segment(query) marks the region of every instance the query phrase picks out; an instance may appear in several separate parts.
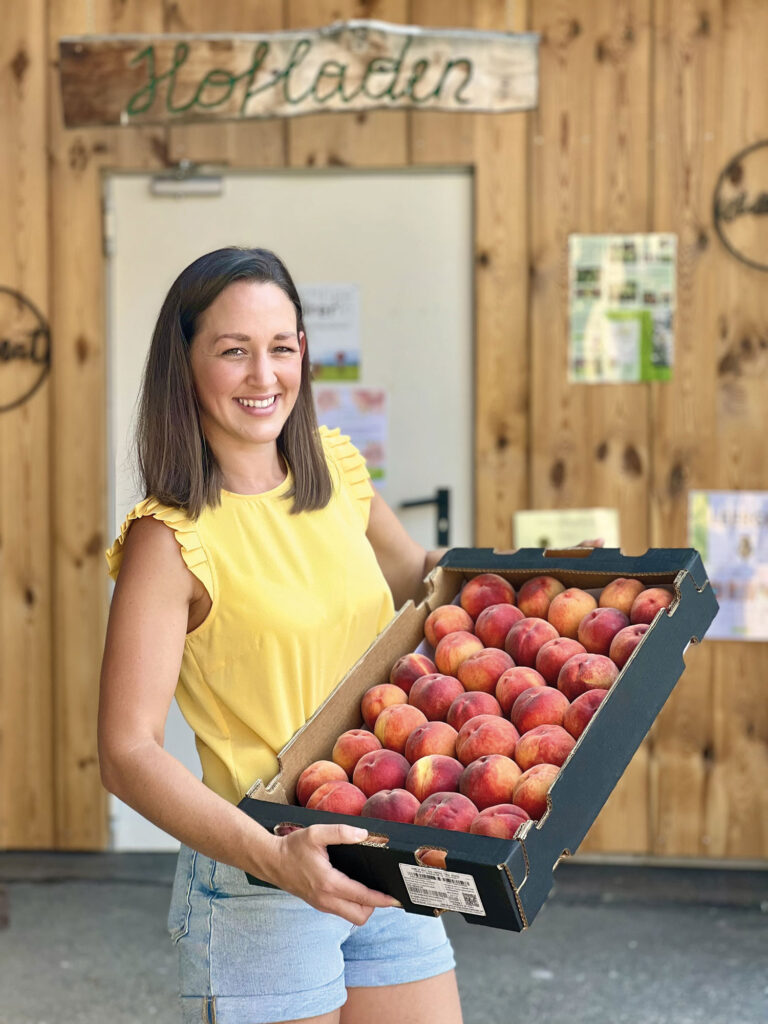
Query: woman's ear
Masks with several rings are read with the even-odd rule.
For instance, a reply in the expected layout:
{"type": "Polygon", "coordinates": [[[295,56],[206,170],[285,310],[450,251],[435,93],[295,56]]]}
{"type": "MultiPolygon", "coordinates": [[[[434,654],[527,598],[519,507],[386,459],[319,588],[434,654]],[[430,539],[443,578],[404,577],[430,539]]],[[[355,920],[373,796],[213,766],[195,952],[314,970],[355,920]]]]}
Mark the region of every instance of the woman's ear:
{"type": "Polygon", "coordinates": [[[300,355],[303,360],[306,350],[306,337],[304,331],[300,331],[299,335],[300,355]]]}

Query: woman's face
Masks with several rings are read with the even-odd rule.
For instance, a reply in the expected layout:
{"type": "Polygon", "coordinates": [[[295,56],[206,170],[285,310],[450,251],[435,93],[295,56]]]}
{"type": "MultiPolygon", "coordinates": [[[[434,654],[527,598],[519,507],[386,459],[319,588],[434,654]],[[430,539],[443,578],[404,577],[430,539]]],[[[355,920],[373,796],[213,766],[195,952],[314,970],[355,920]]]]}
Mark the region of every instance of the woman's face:
{"type": "Polygon", "coordinates": [[[221,444],[243,444],[274,445],[298,397],[305,342],[303,333],[298,337],[295,306],[282,289],[273,283],[238,281],[225,288],[199,318],[196,332],[190,347],[190,362],[205,436],[214,449],[221,444]]]}

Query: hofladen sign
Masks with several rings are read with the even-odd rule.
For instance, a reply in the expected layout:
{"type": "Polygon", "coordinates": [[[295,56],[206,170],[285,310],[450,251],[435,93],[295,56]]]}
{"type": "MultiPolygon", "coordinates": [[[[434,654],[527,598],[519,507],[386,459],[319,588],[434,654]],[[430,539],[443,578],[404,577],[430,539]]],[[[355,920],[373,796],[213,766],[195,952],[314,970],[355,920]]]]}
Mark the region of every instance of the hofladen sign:
{"type": "Polygon", "coordinates": [[[327,111],[361,111],[369,109],[404,109],[503,112],[534,108],[537,100],[538,35],[461,30],[436,30],[359,20],[335,24],[326,28],[253,35],[86,36],[60,39],[60,74],[65,124],[70,127],[283,117],[327,111]]]}
{"type": "Polygon", "coordinates": [[[713,215],[715,227],[722,242],[733,255],[744,263],[758,270],[768,271],[768,140],[763,140],[748,147],[735,155],[723,169],[716,184],[713,202],[713,215]]]}
{"type": "Polygon", "coordinates": [[[17,291],[5,286],[0,286],[0,413],[8,411],[24,403],[35,393],[47,375],[50,365],[50,337],[48,325],[37,307],[27,298],[17,291]]]}

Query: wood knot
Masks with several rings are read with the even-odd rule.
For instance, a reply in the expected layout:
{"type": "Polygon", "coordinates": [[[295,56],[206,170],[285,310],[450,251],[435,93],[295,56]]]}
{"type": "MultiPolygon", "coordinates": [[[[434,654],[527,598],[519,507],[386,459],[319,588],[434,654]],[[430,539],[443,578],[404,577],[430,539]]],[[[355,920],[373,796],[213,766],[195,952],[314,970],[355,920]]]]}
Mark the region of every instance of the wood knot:
{"type": "Polygon", "coordinates": [[[632,444],[627,444],[624,450],[622,463],[624,472],[631,476],[637,477],[642,475],[643,470],[642,461],[637,449],[632,444]]]}
{"type": "Polygon", "coordinates": [[[482,250],[477,254],[476,261],[479,267],[488,267],[491,261],[490,254],[486,250],[482,250]]]}
{"type": "Polygon", "coordinates": [[[737,159],[727,168],[727,176],[731,184],[736,185],[740,184],[744,175],[742,164],[737,159]]]}
{"type": "Polygon", "coordinates": [[[25,48],[21,45],[10,64],[10,67],[17,84],[21,85],[30,62],[25,48]]]}
{"type": "Polygon", "coordinates": [[[355,117],[356,123],[362,125],[366,123],[368,118],[366,112],[358,112],[355,117]]]}
{"type": "Polygon", "coordinates": [[[84,547],[84,553],[89,556],[93,557],[101,554],[103,546],[103,539],[101,531],[98,531],[93,534],[84,547]]]}
{"type": "Polygon", "coordinates": [[[678,462],[673,465],[670,470],[668,482],[668,492],[670,496],[674,498],[678,496],[683,492],[685,483],[685,470],[682,464],[678,462]]]}
{"type": "Polygon", "coordinates": [[[76,138],[68,150],[68,160],[70,169],[78,173],[82,173],[88,165],[89,157],[88,151],[81,138],[76,138]]]}
{"type": "Polygon", "coordinates": [[[709,36],[711,32],[711,24],[709,14],[705,11],[701,11],[699,14],[699,20],[696,32],[699,35],[705,37],[709,36]]]}
{"type": "Polygon", "coordinates": [[[328,154],[327,163],[330,166],[347,166],[347,162],[335,153],[332,152],[328,154]]]}
{"type": "Polygon", "coordinates": [[[509,446],[510,442],[508,437],[504,434],[500,434],[496,439],[496,447],[498,451],[503,451],[509,446]]]}
{"type": "Polygon", "coordinates": [[[696,244],[697,248],[701,251],[705,250],[709,243],[709,238],[707,232],[703,228],[699,230],[697,235],[696,244]]]}
{"type": "Polygon", "coordinates": [[[36,596],[34,591],[31,587],[27,586],[24,592],[24,600],[26,605],[30,607],[34,605],[36,601],[36,596]]]}
{"type": "Polygon", "coordinates": [[[82,365],[87,360],[89,353],[89,345],[87,340],[84,335],[79,334],[75,342],[75,351],[78,364],[82,365]]]}
{"type": "Polygon", "coordinates": [[[561,459],[557,459],[552,465],[550,471],[550,481],[552,486],[559,489],[563,486],[566,476],[566,467],[564,461],[561,459]]]}
{"type": "Polygon", "coordinates": [[[604,461],[607,457],[609,449],[609,445],[606,441],[602,441],[595,450],[595,454],[596,458],[600,461],[604,461]]]}

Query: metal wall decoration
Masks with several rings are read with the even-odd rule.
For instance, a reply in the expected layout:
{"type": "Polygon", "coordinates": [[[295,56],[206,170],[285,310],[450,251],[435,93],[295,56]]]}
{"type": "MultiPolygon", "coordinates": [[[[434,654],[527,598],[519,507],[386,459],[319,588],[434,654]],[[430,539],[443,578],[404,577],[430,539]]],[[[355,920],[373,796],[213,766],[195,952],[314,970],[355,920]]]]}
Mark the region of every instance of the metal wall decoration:
{"type": "Polygon", "coordinates": [[[16,290],[0,285],[0,412],[6,412],[23,404],[36,392],[45,379],[50,369],[50,333],[48,325],[38,308],[27,298],[16,290]]]}
{"type": "Polygon", "coordinates": [[[747,147],[734,156],[720,174],[714,191],[713,202],[713,216],[715,228],[721,240],[730,253],[742,262],[753,268],[768,272],[768,140],[762,140],[747,147]]]}

